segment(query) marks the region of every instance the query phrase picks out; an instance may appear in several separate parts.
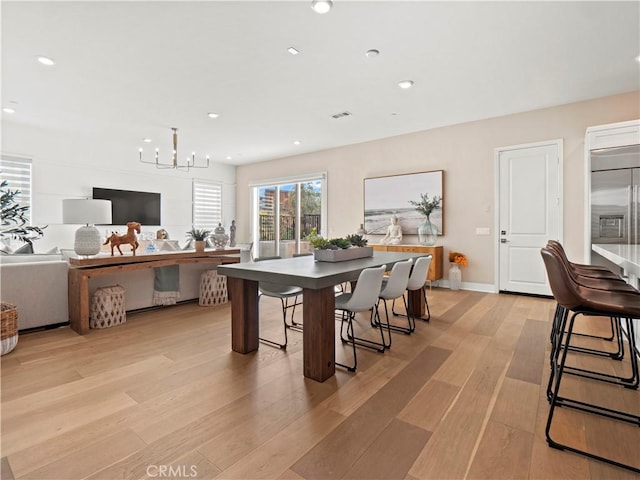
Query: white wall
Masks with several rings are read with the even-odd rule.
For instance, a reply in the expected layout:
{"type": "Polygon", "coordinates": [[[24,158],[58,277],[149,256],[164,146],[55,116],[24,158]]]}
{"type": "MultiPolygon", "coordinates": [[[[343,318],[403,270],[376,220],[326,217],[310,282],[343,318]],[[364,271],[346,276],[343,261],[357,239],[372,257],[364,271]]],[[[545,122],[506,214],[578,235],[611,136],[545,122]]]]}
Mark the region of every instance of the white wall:
{"type": "MultiPolygon", "coordinates": [[[[116,138],[105,138],[82,132],[55,131],[25,126],[14,122],[2,121],[2,154],[31,158],[33,162],[33,195],[32,220],[35,225],[48,225],[43,238],[34,242],[35,252],[43,252],[55,247],[62,248],[73,248],[74,233],[78,226],[62,225],[62,199],[91,197],[93,186],[108,188],[154,192],[161,192],[162,227],[169,232],[170,238],[185,242],[185,232],[190,229],[192,221],[192,179],[196,178],[223,183],[223,223],[227,229],[235,215],[235,179],[236,167],[217,163],[207,169],[193,169],[188,172],[175,170],[158,170],[152,165],[138,162],[138,152],[122,148],[116,138]]],[[[98,227],[102,230],[117,230],[124,234],[122,226],[98,227]]],[[[159,226],[143,226],[142,231],[155,233],[159,226]]]]}
{"type": "MultiPolygon", "coordinates": [[[[584,180],[584,138],[586,127],[640,118],[640,91],[631,93],[425,131],[261,163],[237,167],[237,183],[238,239],[249,238],[249,181],[297,175],[323,170],[328,172],[328,227],[330,237],[354,233],[363,220],[363,178],[445,169],[445,233],[437,242],[445,247],[445,278],[447,268],[446,255],[450,249],[467,254],[469,265],[463,270],[463,281],[481,286],[492,286],[495,280],[494,263],[494,247],[497,240],[494,229],[494,167],[495,148],[563,138],[564,153],[564,241],[569,255],[578,262],[583,258],[584,180]],[[476,227],[490,227],[491,236],[476,236],[476,227]]],[[[407,238],[407,243],[417,243],[416,236],[407,238]]]]}

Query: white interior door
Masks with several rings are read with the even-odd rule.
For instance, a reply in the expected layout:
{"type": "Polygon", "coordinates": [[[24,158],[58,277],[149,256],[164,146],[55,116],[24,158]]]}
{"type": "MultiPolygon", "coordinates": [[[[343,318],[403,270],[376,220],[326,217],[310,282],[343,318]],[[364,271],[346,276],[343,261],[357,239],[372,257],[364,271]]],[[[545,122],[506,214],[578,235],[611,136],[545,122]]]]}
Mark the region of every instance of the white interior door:
{"type": "Polygon", "coordinates": [[[561,241],[562,208],[561,154],[562,144],[558,141],[498,149],[497,156],[499,177],[498,204],[499,278],[498,282],[500,291],[546,295],[551,294],[540,250],[551,239],[561,241]]]}

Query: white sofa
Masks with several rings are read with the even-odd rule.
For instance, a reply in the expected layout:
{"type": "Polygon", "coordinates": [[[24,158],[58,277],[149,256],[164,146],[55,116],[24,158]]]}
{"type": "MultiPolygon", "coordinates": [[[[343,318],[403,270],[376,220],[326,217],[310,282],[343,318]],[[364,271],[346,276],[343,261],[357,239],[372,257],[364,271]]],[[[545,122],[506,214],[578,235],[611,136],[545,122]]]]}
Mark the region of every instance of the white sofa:
{"type": "Polygon", "coordinates": [[[23,255],[4,255],[0,257],[0,297],[2,301],[18,306],[18,329],[22,330],[68,322],[68,263],[59,255],[35,254],[25,254],[23,255]]]}

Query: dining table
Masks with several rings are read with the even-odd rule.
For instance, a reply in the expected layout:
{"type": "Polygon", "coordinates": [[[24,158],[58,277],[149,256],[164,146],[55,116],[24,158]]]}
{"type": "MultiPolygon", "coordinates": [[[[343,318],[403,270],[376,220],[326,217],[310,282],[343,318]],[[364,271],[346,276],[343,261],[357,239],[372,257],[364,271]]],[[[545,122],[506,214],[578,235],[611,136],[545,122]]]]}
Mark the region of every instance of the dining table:
{"type": "MultiPolygon", "coordinates": [[[[371,257],[335,262],[316,261],[314,255],[221,265],[217,267],[218,274],[227,276],[227,286],[231,304],[231,346],[233,351],[244,354],[256,351],[259,345],[259,326],[258,285],[263,282],[302,287],[303,291],[303,375],[321,383],[335,374],[335,286],[347,282],[355,282],[363,269],[386,265],[387,270],[391,270],[395,263],[422,256],[418,253],[402,252],[383,252],[375,251],[371,257]]],[[[426,310],[422,292],[418,291],[408,293],[408,310],[410,315],[422,316],[426,310]]]]}

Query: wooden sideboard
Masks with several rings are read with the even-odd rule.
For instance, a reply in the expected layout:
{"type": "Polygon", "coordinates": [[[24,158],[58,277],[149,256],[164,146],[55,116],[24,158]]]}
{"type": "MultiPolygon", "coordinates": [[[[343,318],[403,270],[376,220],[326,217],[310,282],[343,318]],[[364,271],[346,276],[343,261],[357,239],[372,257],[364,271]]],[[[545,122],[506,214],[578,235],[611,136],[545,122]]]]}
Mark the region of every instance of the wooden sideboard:
{"type": "Polygon", "coordinates": [[[381,251],[404,252],[428,254],[432,254],[432,259],[427,276],[427,280],[432,281],[443,278],[443,247],[441,246],[407,245],[385,245],[373,244],[372,246],[374,250],[381,251]]]}

